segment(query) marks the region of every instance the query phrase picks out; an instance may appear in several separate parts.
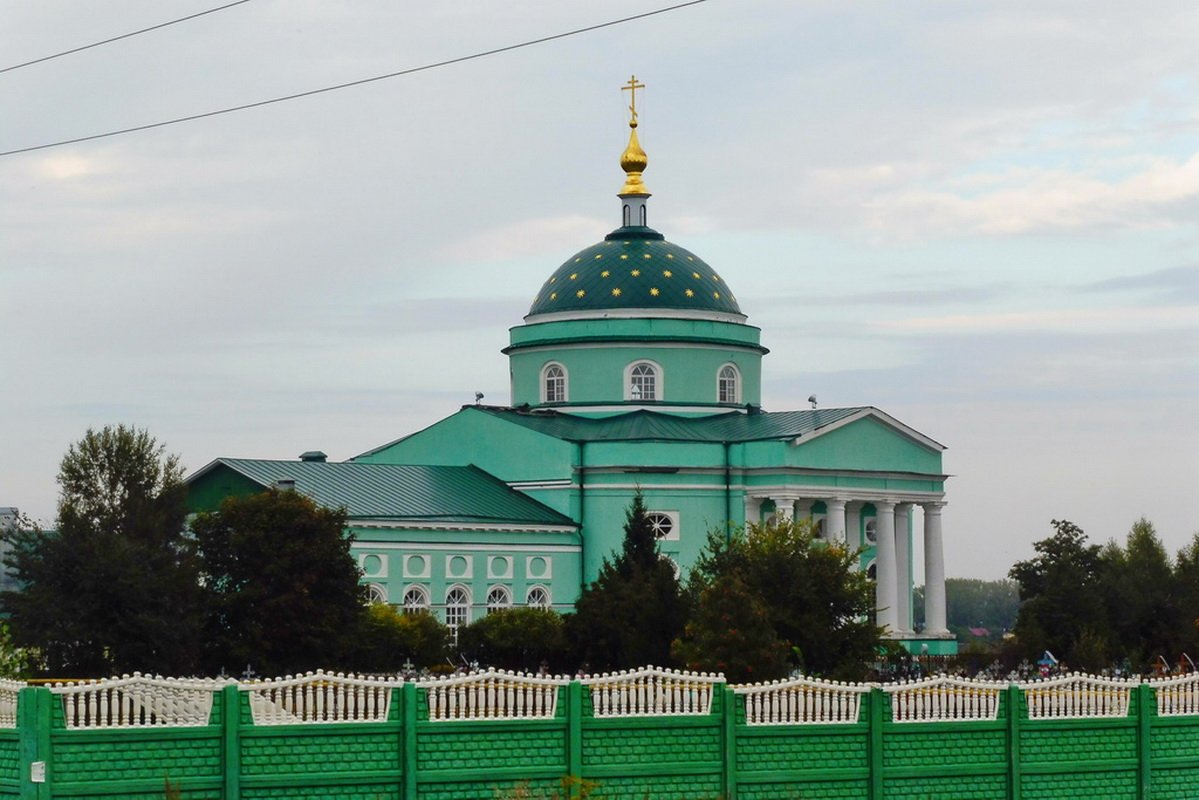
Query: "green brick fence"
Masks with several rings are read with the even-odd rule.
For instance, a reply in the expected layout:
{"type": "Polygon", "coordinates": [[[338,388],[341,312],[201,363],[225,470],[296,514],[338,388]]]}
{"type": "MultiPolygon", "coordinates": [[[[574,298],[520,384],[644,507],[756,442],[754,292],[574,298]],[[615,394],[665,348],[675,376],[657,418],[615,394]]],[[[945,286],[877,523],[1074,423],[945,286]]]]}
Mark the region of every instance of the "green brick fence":
{"type": "Polygon", "coordinates": [[[535,798],[559,796],[565,775],[596,783],[592,798],[640,800],[766,799],[907,800],[1194,800],[1199,797],[1199,675],[1143,683],[1076,675],[1019,685],[940,677],[901,685],[841,684],[805,679],[732,687],[717,676],[648,669],[574,680],[491,672],[418,683],[320,673],[256,683],[154,679],[140,676],[91,683],[37,687],[0,681],[0,797],[95,800],[161,800],[166,778],[189,800],[297,800],[486,800],[520,784],[535,798]]]}

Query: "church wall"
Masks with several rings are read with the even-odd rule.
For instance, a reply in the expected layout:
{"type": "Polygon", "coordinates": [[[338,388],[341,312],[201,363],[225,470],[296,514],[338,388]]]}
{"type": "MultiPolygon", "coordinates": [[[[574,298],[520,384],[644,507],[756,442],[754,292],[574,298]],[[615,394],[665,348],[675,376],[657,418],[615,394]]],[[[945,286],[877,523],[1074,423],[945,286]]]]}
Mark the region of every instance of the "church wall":
{"type": "Polygon", "coordinates": [[[764,466],[786,466],[836,470],[855,470],[881,472],[909,472],[940,476],[942,469],[941,452],[928,448],[874,419],[867,417],[818,436],[805,439],[798,445],[775,442],[754,442],[746,444],[746,458],[752,463],[764,466]]]}
{"type": "Polygon", "coordinates": [[[627,345],[606,343],[603,347],[582,346],[559,346],[531,352],[516,352],[509,357],[512,376],[513,404],[541,405],[541,373],[546,363],[555,362],[566,368],[568,383],[568,404],[625,403],[625,369],[634,361],[649,360],[661,367],[659,397],[663,402],[716,405],[718,401],[717,375],[721,367],[730,363],[736,366],[741,376],[740,404],[760,404],[760,357],[759,353],[731,348],[690,344],[683,347],[631,343],[627,345]]]}
{"type": "Polygon", "coordinates": [[[570,477],[573,445],[466,406],[457,413],[399,441],[354,459],[361,462],[433,465],[475,465],[506,481],[552,480],[570,477]]]}
{"type": "Polygon", "coordinates": [[[577,598],[581,581],[579,569],[579,536],[574,533],[539,531],[397,528],[350,526],[355,539],[351,551],[363,572],[363,583],[382,586],[391,605],[401,605],[408,587],[419,586],[427,590],[433,611],[444,620],[446,594],[454,585],[468,588],[471,601],[470,621],[486,615],[488,591],[495,586],[504,586],[510,591],[514,606],[525,606],[529,590],[537,585],[549,589],[552,606],[559,611],[567,611],[577,598]]]}

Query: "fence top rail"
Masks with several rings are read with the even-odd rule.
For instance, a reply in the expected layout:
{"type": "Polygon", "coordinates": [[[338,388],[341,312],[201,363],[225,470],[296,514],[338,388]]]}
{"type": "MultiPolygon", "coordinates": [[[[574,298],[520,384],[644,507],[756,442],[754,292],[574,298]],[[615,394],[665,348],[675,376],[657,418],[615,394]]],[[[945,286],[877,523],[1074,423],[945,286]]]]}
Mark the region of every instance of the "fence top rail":
{"type": "Polygon", "coordinates": [[[1060,676],[1015,683],[1023,691],[1041,691],[1080,684],[1117,689],[1132,689],[1144,683],[1140,678],[1115,678],[1075,672],[1060,676]]]}
{"type": "Polygon", "coordinates": [[[869,693],[876,684],[840,682],[802,676],[797,676],[792,678],[776,680],[764,683],[740,684],[730,686],[735,693],[744,695],[766,693],[800,687],[832,691],[847,692],[862,694],[869,693]]]}
{"type": "Polygon", "coordinates": [[[568,685],[572,679],[568,676],[561,675],[547,676],[489,668],[469,673],[431,678],[415,681],[417,687],[429,689],[471,684],[494,680],[510,683],[548,687],[558,687],[568,685]]]}
{"type": "Polygon", "coordinates": [[[369,688],[389,688],[402,686],[405,679],[401,676],[369,676],[317,670],[301,674],[251,681],[236,682],[240,691],[260,691],[318,684],[336,685],[369,688]]]}
{"type": "Polygon", "coordinates": [[[118,689],[133,687],[156,687],[168,689],[216,692],[228,685],[235,684],[231,679],[183,678],[144,675],[138,672],[117,677],[50,683],[47,687],[53,694],[76,694],[101,690],[118,689]]]}
{"type": "Polygon", "coordinates": [[[650,666],[640,668],[579,678],[580,683],[587,686],[598,686],[627,683],[635,680],[653,677],[684,681],[693,683],[722,684],[726,682],[723,674],[701,672],[683,671],[650,666]]]}
{"type": "Polygon", "coordinates": [[[1144,682],[1154,688],[1162,688],[1175,687],[1195,683],[1199,683],[1199,673],[1184,674],[1186,675],[1153,677],[1144,682]]]}
{"type": "Polygon", "coordinates": [[[30,685],[24,681],[12,679],[8,679],[0,678],[0,691],[17,691],[30,685]]]}
{"type": "Polygon", "coordinates": [[[948,687],[971,690],[1000,691],[1006,690],[1011,684],[1003,682],[965,678],[943,674],[920,679],[900,681],[895,683],[878,684],[883,691],[890,694],[903,692],[918,691],[948,687]]]}

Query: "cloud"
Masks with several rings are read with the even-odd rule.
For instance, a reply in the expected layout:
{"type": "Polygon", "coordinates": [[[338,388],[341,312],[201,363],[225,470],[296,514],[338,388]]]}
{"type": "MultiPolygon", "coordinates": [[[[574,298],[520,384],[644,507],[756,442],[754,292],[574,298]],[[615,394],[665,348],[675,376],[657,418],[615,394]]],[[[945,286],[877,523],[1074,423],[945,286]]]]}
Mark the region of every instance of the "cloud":
{"type": "Polygon", "coordinates": [[[1193,201],[1199,200],[1199,153],[1184,161],[1156,157],[1139,171],[1121,180],[1106,180],[1090,171],[1073,172],[1062,170],[1028,169],[972,176],[955,187],[940,189],[911,189],[878,196],[867,203],[870,225],[878,230],[906,236],[918,231],[1007,235],[1058,230],[1113,228],[1152,228],[1194,223],[1193,201]],[[987,191],[989,183],[999,187],[987,191]]]}
{"type": "Polygon", "coordinates": [[[1148,290],[1153,291],[1164,300],[1182,303],[1199,303],[1199,265],[1188,265],[1157,270],[1149,273],[1116,277],[1081,286],[1081,291],[1098,293],[1109,292],[1121,292],[1131,290],[1148,290]]]}
{"type": "Polygon", "coordinates": [[[947,315],[934,317],[917,317],[895,320],[877,321],[869,324],[884,331],[922,333],[956,331],[981,332],[1001,332],[1060,331],[1064,332],[1161,329],[1196,328],[1199,324],[1199,306],[1167,306],[1161,307],[1063,309],[1059,308],[1029,311],[947,315]]]}
{"type": "Polygon", "coordinates": [[[562,254],[575,252],[583,244],[593,242],[603,236],[613,226],[602,219],[576,214],[523,220],[515,223],[491,228],[469,236],[442,249],[438,256],[457,261],[500,261],[549,254],[562,254]]]}

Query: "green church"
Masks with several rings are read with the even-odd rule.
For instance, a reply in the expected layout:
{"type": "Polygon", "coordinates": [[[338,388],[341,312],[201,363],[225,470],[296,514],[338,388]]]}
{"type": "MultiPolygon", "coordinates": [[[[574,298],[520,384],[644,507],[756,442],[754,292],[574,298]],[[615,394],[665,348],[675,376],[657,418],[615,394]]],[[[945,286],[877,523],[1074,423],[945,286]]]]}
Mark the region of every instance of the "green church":
{"type": "Polygon", "coordinates": [[[761,407],[762,331],[749,323],[723,274],[649,225],[644,171],[648,160],[638,141],[634,98],[628,144],[619,161],[627,177],[619,195],[620,227],[570,257],[550,274],[504,350],[512,377],[510,405],[470,405],[426,428],[336,464],[319,452],[306,452],[294,461],[218,458],[187,478],[194,510],[214,509],[223,497],[278,487],[303,492],[322,505],[347,509],[355,554],[373,599],[410,609],[431,609],[453,628],[500,608],[530,604],[567,611],[622,540],[625,510],[640,490],[660,535],[661,552],[683,572],[697,559],[709,533],[771,519],[810,518],[819,537],[862,549],[860,566],[875,579],[878,623],[913,652],[948,653],[957,649],[946,623],[941,514],[944,501],[943,445],[874,407],[812,408],[769,412],[761,407]],[[914,536],[923,535],[926,624],[917,633],[912,616],[914,536]],[[922,530],[916,530],[916,505],[921,506],[922,530]]]}

